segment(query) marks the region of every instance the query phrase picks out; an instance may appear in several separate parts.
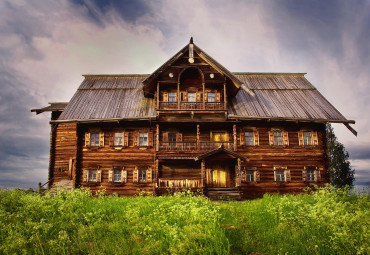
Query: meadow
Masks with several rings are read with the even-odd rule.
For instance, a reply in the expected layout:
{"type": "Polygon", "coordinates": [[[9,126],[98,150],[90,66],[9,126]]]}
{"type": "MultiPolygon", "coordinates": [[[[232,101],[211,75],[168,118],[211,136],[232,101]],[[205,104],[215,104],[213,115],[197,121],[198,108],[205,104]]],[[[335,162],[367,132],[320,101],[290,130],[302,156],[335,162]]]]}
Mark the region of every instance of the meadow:
{"type": "Polygon", "coordinates": [[[188,192],[178,193],[172,196],[153,197],[149,196],[125,197],[107,196],[102,192],[93,197],[88,190],[77,190],[73,192],[62,192],[41,195],[37,193],[20,190],[0,190],[0,254],[370,254],[369,240],[370,202],[369,195],[365,193],[356,193],[349,189],[335,190],[331,186],[299,195],[266,195],[261,199],[239,202],[232,201],[224,202],[213,202],[201,196],[195,196],[188,192]]]}

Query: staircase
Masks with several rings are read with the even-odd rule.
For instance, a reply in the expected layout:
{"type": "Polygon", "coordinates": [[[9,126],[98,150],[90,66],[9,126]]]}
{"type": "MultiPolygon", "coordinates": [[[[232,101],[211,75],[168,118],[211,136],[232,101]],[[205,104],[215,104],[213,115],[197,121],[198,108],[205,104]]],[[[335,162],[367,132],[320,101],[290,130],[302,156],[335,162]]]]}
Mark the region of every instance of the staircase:
{"type": "Polygon", "coordinates": [[[239,192],[238,188],[222,188],[218,187],[216,188],[208,188],[206,193],[209,199],[214,200],[241,200],[240,190],[239,192]]]}
{"type": "Polygon", "coordinates": [[[59,181],[54,183],[50,189],[49,192],[54,193],[58,191],[59,190],[68,191],[72,191],[73,187],[73,181],[71,180],[61,180],[59,181]]]}

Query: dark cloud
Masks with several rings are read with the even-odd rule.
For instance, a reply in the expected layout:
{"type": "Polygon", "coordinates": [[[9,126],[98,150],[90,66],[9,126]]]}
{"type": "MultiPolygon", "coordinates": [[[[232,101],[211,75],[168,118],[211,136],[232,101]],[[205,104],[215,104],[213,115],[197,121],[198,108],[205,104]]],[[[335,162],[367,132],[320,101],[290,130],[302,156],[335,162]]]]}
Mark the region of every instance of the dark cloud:
{"type": "Polygon", "coordinates": [[[81,0],[72,0],[73,3],[87,8],[89,17],[96,22],[100,23],[104,23],[104,20],[101,19],[101,15],[112,10],[118,13],[125,21],[133,23],[139,18],[145,15],[150,15],[152,14],[151,10],[148,5],[144,1],[140,0],[135,1],[131,0],[109,0],[105,1],[95,0],[91,1],[81,0]]]}
{"type": "Polygon", "coordinates": [[[349,146],[348,145],[348,149],[349,155],[351,160],[366,160],[366,159],[370,160],[370,144],[354,144],[349,146]]]}

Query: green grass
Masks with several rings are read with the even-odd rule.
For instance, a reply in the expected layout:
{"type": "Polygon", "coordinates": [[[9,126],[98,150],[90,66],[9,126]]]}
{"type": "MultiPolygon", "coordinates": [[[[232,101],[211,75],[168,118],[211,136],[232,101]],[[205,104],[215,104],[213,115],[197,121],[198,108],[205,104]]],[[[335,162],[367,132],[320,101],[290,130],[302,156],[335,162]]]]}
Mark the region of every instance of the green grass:
{"type": "Polygon", "coordinates": [[[0,190],[0,254],[247,254],[251,253],[270,254],[370,254],[369,241],[370,200],[367,194],[356,194],[350,190],[334,190],[330,186],[311,194],[291,196],[287,195],[266,195],[262,199],[240,202],[212,202],[207,199],[184,192],[173,196],[163,197],[140,196],[131,198],[125,197],[106,196],[102,193],[94,197],[86,190],[65,193],[61,192],[53,196],[47,194],[43,196],[20,190],[0,190]]]}

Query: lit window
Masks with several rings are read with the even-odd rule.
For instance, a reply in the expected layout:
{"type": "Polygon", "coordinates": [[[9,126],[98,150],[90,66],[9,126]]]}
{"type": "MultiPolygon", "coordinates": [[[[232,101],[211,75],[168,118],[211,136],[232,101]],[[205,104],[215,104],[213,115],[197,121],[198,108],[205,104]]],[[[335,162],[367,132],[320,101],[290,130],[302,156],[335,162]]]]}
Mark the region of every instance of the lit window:
{"type": "Polygon", "coordinates": [[[309,132],[303,132],[303,144],[306,145],[312,145],[312,133],[308,131],[309,132]]]}
{"type": "Polygon", "coordinates": [[[315,181],[315,171],[313,170],[307,170],[307,181],[315,181]]]}
{"type": "Polygon", "coordinates": [[[255,171],[253,170],[247,170],[246,175],[246,181],[249,182],[254,182],[255,180],[255,171]]]}
{"type": "Polygon", "coordinates": [[[176,145],[176,133],[169,133],[168,136],[169,145],[176,145]]]}
{"type": "Polygon", "coordinates": [[[122,179],[121,173],[123,173],[119,170],[114,170],[114,179],[113,177],[114,182],[121,182],[121,177],[122,179]]]}
{"type": "Polygon", "coordinates": [[[114,145],[117,146],[122,146],[123,134],[124,133],[115,133],[114,136],[114,145]]]}
{"type": "Polygon", "coordinates": [[[276,174],[276,181],[284,182],[285,180],[285,176],[284,171],[276,171],[275,176],[276,174]]]}
{"type": "Polygon", "coordinates": [[[89,182],[92,181],[96,182],[97,180],[97,170],[92,170],[88,171],[88,180],[89,182]]]}
{"type": "Polygon", "coordinates": [[[245,132],[245,145],[249,146],[253,146],[254,144],[253,132],[245,132]]]}
{"type": "Polygon", "coordinates": [[[188,93],[188,102],[196,102],[196,93],[188,93]]]}
{"type": "Polygon", "coordinates": [[[274,145],[283,145],[283,136],[281,131],[274,131],[274,145]]]}
{"type": "Polygon", "coordinates": [[[146,180],[146,170],[139,170],[139,174],[138,179],[139,182],[145,182],[146,180]]]}
{"type": "Polygon", "coordinates": [[[215,93],[208,93],[208,94],[207,98],[208,96],[207,101],[210,102],[215,102],[215,93]]]}
{"type": "Polygon", "coordinates": [[[99,133],[90,133],[90,146],[99,146],[99,133]]]}
{"type": "Polygon", "coordinates": [[[146,133],[140,133],[139,136],[139,146],[148,146],[148,134],[146,133]]]}
{"type": "Polygon", "coordinates": [[[176,102],[176,93],[169,93],[169,96],[168,101],[171,102],[176,102]]]}

